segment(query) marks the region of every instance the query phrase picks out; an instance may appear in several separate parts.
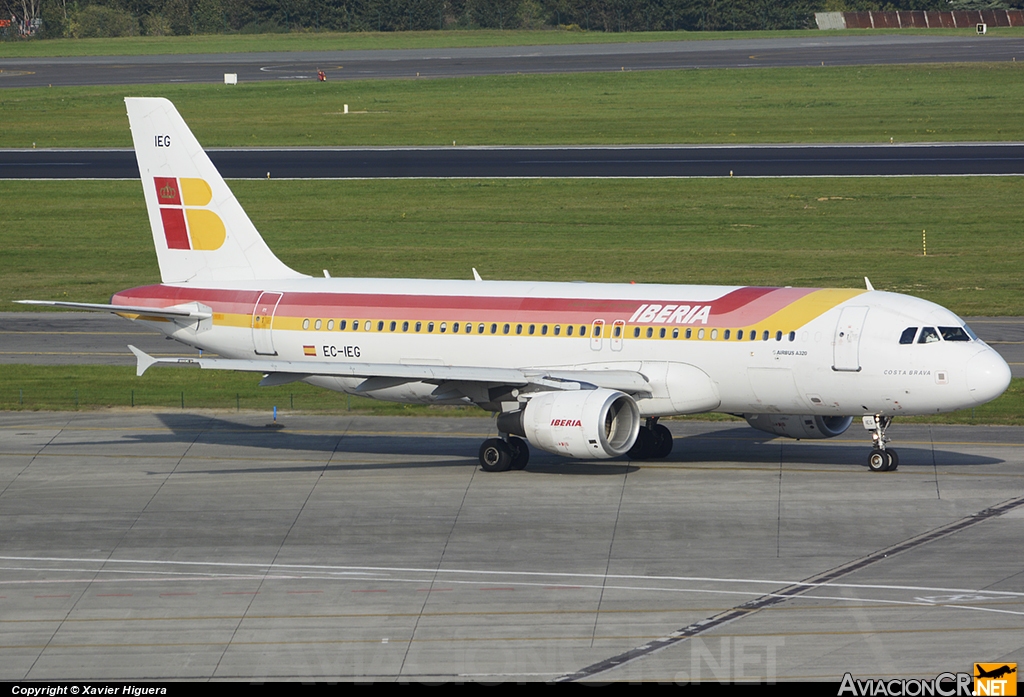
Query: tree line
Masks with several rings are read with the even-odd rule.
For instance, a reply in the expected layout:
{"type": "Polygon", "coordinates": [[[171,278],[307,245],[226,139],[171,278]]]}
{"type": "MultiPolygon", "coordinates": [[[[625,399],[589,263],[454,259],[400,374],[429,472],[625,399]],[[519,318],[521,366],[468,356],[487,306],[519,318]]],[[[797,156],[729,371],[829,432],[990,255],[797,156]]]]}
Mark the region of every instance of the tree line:
{"type": "MultiPolygon", "coordinates": [[[[980,9],[1012,7],[1021,4],[996,0],[901,0],[886,2],[865,0],[0,0],[0,19],[11,18],[15,26],[34,27],[34,35],[43,38],[67,37],[76,38],[144,35],[155,36],[230,33],[264,33],[298,31],[400,31],[469,28],[517,29],[557,28],[584,31],[665,31],[768,30],[814,28],[814,12],[827,11],[980,9]]],[[[7,31],[7,38],[17,38],[17,31],[7,31]]]]}

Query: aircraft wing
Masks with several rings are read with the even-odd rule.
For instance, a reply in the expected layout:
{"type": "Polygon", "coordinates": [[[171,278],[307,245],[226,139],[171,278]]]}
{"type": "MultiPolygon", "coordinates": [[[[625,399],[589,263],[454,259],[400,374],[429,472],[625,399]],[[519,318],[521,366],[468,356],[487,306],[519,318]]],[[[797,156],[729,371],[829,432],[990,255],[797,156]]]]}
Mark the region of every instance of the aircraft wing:
{"type": "Polygon", "coordinates": [[[212,313],[200,310],[194,302],[191,306],[175,306],[163,308],[158,308],[142,306],[134,306],[58,301],[19,300],[14,302],[21,304],[56,307],[92,311],[109,312],[121,315],[139,315],[147,317],[157,317],[169,319],[177,318],[208,319],[212,317],[212,313]]]}
{"type": "Polygon", "coordinates": [[[651,389],[646,377],[639,372],[622,370],[574,370],[514,369],[487,367],[358,363],[341,363],[321,361],[287,361],[189,357],[169,358],[156,358],[129,344],[130,349],[137,358],[137,375],[141,376],[153,365],[193,366],[206,369],[261,373],[265,375],[260,385],[268,386],[284,384],[316,376],[392,379],[397,383],[417,381],[443,383],[471,383],[517,387],[533,385],[555,390],[593,389],[597,387],[618,390],[632,394],[649,393],[651,389]]]}

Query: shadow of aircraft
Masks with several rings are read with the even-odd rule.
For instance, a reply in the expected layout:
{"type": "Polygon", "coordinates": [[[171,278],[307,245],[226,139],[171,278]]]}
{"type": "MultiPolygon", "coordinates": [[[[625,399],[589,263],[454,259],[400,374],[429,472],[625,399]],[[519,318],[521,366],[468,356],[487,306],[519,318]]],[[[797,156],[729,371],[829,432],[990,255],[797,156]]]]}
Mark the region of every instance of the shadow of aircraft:
{"type": "MultiPolygon", "coordinates": [[[[259,464],[246,468],[188,471],[211,473],[258,473],[322,471],[326,468],[360,470],[408,468],[477,467],[477,452],[483,437],[439,433],[431,436],[401,433],[345,435],[346,427],[340,423],[338,433],[328,434],[295,432],[280,424],[254,425],[210,415],[183,413],[164,413],[156,415],[170,433],[130,433],[117,440],[98,443],[119,446],[129,442],[149,445],[186,443],[300,453],[319,453],[324,461],[274,466],[259,464]],[[388,462],[326,462],[334,453],[392,456],[388,462]]],[[[746,463],[762,466],[766,464],[853,465],[865,466],[870,443],[857,444],[810,440],[796,441],[771,435],[743,426],[688,435],[675,434],[673,452],[669,457],[651,463],[746,463]]],[[[573,460],[532,448],[528,473],[571,475],[619,475],[637,470],[643,463],[621,458],[609,460],[573,460]]],[[[984,465],[1002,463],[1000,459],[930,448],[898,446],[901,468],[940,465],[984,465]]]]}

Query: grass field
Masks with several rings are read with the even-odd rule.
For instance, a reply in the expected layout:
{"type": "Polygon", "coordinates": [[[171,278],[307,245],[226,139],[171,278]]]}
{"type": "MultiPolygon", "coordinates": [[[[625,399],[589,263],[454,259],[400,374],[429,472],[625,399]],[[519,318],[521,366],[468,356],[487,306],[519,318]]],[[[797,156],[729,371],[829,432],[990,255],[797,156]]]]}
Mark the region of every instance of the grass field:
{"type": "MultiPolygon", "coordinates": [[[[472,266],[490,279],[516,279],[860,287],[867,275],[877,288],[911,293],[937,302],[963,315],[1019,315],[1024,291],[1024,246],[1020,229],[1020,204],[1024,182],[1019,178],[975,178],[625,180],[500,180],[234,181],[231,186],[272,248],[291,266],[316,276],[326,267],[334,276],[435,277],[470,278],[472,266]],[[922,230],[927,230],[928,256],[922,256],[922,230]]],[[[0,252],[0,301],[28,298],[105,302],[118,289],[160,281],[138,181],[0,182],[4,237],[0,252]]]]}
{"type": "Polygon", "coordinates": [[[838,142],[1024,141],[1024,61],[1017,63],[991,64],[706,70],[476,77],[435,80],[374,80],[224,85],[148,85],[0,90],[0,147],[132,147],[123,101],[124,96],[164,96],[173,100],[203,146],[294,146],[485,145],[838,142]]]}
{"type": "Polygon", "coordinates": [[[152,370],[141,378],[136,377],[134,368],[110,366],[62,366],[0,365],[0,410],[36,410],[59,411],[102,408],[133,408],[194,409],[199,408],[257,410],[271,412],[275,405],[279,410],[338,413],[350,411],[383,415],[482,415],[486,413],[474,407],[431,407],[406,405],[344,395],[300,383],[264,388],[258,386],[261,375],[188,369],[152,370]]]}
{"type": "MultiPolygon", "coordinates": [[[[265,34],[203,35],[175,37],[128,37],[108,39],[66,39],[22,41],[0,41],[0,58],[118,55],[137,55],[312,51],[439,48],[597,43],[628,43],[663,41],[750,39],[793,37],[816,39],[841,35],[894,34],[916,34],[974,36],[974,29],[880,30],[819,31],[815,30],[720,32],[635,32],[609,33],[598,31],[534,30],[459,30],[404,32],[304,32],[265,34]]],[[[1024,32],[1021,28],[990,27],[989,36],[1021,36],[1024,32]]]]}

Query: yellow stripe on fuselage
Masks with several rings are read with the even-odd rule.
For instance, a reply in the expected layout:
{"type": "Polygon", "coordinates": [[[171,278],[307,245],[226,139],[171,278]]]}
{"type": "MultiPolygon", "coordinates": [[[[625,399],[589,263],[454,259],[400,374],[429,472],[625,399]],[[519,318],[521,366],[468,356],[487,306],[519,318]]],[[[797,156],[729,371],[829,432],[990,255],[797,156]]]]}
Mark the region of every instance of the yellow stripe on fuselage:
{"type": "Polygon", "coordinates": [[[842,303],[868,291],[859,289],[821,289],[813,292],[795,301],[767,318],[753,327],[755,331],[768,330],[772,332],[779,330],[785,331],[798,329],[842,303]]]}

